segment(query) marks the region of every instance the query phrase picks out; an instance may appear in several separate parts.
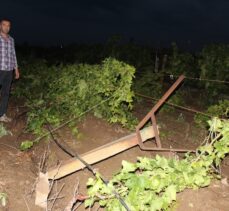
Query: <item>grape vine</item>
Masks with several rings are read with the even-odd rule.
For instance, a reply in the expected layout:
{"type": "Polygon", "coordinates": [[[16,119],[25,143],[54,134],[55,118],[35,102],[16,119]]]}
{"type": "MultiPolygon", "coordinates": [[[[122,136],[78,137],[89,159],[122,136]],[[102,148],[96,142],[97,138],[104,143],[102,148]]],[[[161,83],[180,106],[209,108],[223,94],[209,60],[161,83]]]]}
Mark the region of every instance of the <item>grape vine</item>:
{"type": "Polygon", "coordinates": [[[90,178],[87,184],[89,197],[85,202],[85,207],[92,207],[96,201],[102,207],[109,211],[124,211],[125,209],[113,195],[112,190],[114,189],[122,196],[129,207],[132,211],[151,210],[149,211],[164,210],[169,210],[175,201],[177,193],[181,192],[186,188],[198,189],[198,188],[208,186],[214,177],[220,177],[216,170],[219,166],[222,160],[229,152],[229,121],[216,118],[209,121],[210,128],[209,131],[209,135],[205,141],[205,145],[199,147],[196,151],[195,155],[187,153],[184,159],[167,159],[158,155],[154,158],[139,157],[137,163],[132,163],[125,161],[122,162],[122,170],[114,176],[110,181],[108,185],[105,185],[100,178],[99,173],[95,179],[90,178]]]}

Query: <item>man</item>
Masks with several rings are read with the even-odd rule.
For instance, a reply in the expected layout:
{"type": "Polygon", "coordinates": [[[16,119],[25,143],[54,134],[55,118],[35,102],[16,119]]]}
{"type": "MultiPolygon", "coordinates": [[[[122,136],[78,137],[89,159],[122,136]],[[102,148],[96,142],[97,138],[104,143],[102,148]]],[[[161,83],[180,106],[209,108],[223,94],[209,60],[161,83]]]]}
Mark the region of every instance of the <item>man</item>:
{"type": "Polygon", "coordinates": [[[11,26],[11,21],[7,19],[1,19],[0,22],[0,81],[1,91],[0,112],[0,121],[5,122],[10,122],[11,120],[10,118],[6,116],[6,114],[8,103],[11,84],[12,82],[13,72],[15,69],[15,79],[19,79],[19,71],[17,63],[16,55],[15,51],[14,40],[9,34],[9,33],[11,26]]]}

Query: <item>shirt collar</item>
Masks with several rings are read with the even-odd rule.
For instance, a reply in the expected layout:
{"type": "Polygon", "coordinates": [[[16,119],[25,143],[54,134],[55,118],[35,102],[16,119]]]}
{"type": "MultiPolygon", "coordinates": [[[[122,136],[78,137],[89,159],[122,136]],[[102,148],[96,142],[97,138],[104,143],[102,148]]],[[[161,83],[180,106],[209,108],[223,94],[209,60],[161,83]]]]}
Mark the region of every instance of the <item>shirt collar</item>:
{"type": "MultiPolygon", "coordinates": [[[[1,35],[3,34],[0,34],[0,38],[4,40],[6,39],[1,35]]],[[[8,33],[8,40],[11,40],[12,38],[8,33]]]]}

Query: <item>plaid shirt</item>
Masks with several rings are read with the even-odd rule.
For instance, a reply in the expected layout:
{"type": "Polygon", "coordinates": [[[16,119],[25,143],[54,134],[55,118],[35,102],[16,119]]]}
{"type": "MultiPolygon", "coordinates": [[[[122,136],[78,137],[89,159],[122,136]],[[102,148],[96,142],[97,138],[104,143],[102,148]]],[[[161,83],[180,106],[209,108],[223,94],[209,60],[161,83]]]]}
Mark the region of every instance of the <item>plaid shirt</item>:
{"type": "Polygon", "coordinates": [[[10,36],[8,36],[8,39],[3,38],[0,34],[0,70],[9,71],[11,71],[18,67],[17,62],[16,54],[15,52],[14,39],[10,36]]]}

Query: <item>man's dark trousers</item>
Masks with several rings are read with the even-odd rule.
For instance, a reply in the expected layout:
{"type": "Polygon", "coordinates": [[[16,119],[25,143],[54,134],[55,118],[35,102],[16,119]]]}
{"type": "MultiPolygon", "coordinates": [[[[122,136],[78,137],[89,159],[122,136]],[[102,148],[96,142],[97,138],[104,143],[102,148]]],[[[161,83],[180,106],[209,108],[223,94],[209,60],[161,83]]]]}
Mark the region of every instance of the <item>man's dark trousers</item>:
{"type": "Polygon", "coordinates": [[[8,102],[9,98],[10,90],[12,81],[13,71],[8,71],[0,70],[0,80],[1,92],[0,109],[0,117],[6,113],[7,109],[8,102]]]}

